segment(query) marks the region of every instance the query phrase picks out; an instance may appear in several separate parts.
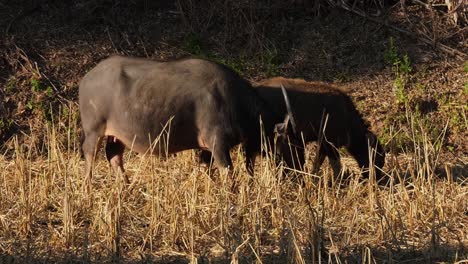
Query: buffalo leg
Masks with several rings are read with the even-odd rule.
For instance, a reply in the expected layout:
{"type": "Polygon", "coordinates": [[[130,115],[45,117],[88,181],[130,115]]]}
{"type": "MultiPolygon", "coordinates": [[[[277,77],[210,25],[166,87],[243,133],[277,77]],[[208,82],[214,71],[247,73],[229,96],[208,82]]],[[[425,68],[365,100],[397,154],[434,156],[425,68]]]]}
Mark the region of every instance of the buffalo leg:
{"type": "Polygon", "coordinates": [[[92,172],[94,160],[97,153],[97,148],[99,144],[100,139],[98,135],[99,134],[92,132],[94,133],[89,133],[85,134],[85,138],[82,145],[83,154],[85,159],[85,182],[84,187],[85,185],[88,189],[90,187],[92,176],[92,172]]]}
{"type": "Polygon", "coordinates": [[[255,161],[256,157],[258,153],[257,148],[253,145],[248,143],[244,145],[245,150],[246,166],[247,172],[252,176],[254,175],[255,161]]]}
{"type": "MultiPolygon", "coordinates": [[[[245,148],[246,162],[246,168],[248,172],[252,177],[254,173],[255,161],[255,160],[258,153],[255,149],[247,145],[243,148],[245,148]]],[[[202,164],[208,164],[208,165],[212,162],[213,156],[211,152],[210,151],[202,150],[199,155],[199,162],[202,164]]]]}
{"type": "Polygon", "coordinates": [[[229,147],[226,146],[222,144],[216,144],[213,151],[214,160],[215,160],[218,167],[228,168],[232,168],[232,161],[230,156],[229,147]]]}
{"type": "MultiPolygon", "coordinates": [[[[235,193],[237,189],[237,185],[235,180],[233,176],[233,166],[232,161],[230,155],[230,148],[226,140],[217,140],[214,145],[212,153],[217,167],[221,174],[223,179],[224,177],[227,181],[228,179],[227,186],[231,185],[230,186],[230,191],[235,193]],[[230,178],[230,184],[228,183],[230,178]]],[[[221,136],[217,138],[222,138],[221,136]]]]}
{"type": "Polygon", "coordinates": [[[119,176],[120,174],[128,185],[129,182],[128,178],[125,174],[125,172],[123,164],[123,155],[125,148],[124,144],[121,141],[116,138],[112,136],[108,136],[107,142],[106,145],[106,157],[109,162],[111,166],[113,171],[119,176]]]}
{"type": "Polygon", "coordinates": [[[342,167],[339,153],[335,147],[331,145],[327,144],[321,144],[323,145],[319,145],[319,149],[318,154],[315,158],[312,172],[313,174],[317,174],[320,168],[324,161],[325,157],[328,157],[330,164],[332,167],[335,177],[338,176],[341,171],[342,167]]]}
{"type": "Polygon", "coordinates": [[[211,164],[212,160],[213,157],[211,152],[206,150],[201,150],[200,154],[199,155],[199,162],[202,164],[207,164],[207,165],[211,164]]]}
{"type": "Polygon", "coordinates": [[[324,161],[326,156],[326,151],[325,153],[324,147],[323,145],[319,145],[318,148],[319,148],[318,153],[315,158],[313,164],[312,172],[313,174],[317,174],[319,172],[320,168],[324,161]]]}

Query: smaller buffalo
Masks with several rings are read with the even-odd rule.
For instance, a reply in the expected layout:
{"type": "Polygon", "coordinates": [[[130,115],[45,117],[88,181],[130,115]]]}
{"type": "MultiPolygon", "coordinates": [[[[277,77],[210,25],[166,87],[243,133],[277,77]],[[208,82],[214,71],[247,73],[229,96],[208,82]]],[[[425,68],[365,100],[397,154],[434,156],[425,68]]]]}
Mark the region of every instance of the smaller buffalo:
{"type": "MultiPolygon", "coordinates": [[[[292,79],[278,77],[264,80],[254,84],[254,88],[269,105],[279,113],[287,114],[287,106],[283,98],[282,87],[286,89],[296,129],[296,133],[301,134],[305,143],[319,141],[319,150],[313,164],[313,173],[317,173],[325,158],[327,156],[336,176],[342,170],[338,148],[345,147],[358,163],[360,167],[365,167],[364,176],[368,178],[369,160],[369,149],[371,149],[375,167],[382,168],[385,160],[385,153],[375,134],[370,131],[368,125],[357,110],[350,97],[342,90],[332,85],[321,82],[307,82],[301,79],[292,79]]],[[[202,162],[207,162],[210,153],[204,152],[200,155],[202,162]]],[[[382,174],[380,170],[376,169],[376,176],[379,181],[382,174]]]]}
{"type": "MultiPolygon", "coordinates": [[[[93,162],[100,140],[107,135],[106,155],[113,169],[120,173],[124,172],[122,156],[126,146],[139,153],[168,154],[190,149],[200,149],[212,152],[218,166],[229,168],[232,164],[229,151],[235,145],[242,143],[246,152],[246,166],[253,173],[253,164],[255,157],[261,148],[261,134],[259,118],[263,121],[266,137],[270,139],[279,138],[279,151],[289,148],[286,144],[288,140],[296,142],[288,122],[290,118],[274,114],[248,82],[226,66],[202,59],[189,58],[166,62],[158,62],[145,59],[114,56],[101,62],[82,78],[79,89],[79,104],[84,135],[82,148],[85,159],[85,175],[87,184],[91,180],[93,162]],[[168,141],[158,140],[162,135],[167,137],[168,141]]],[[[295,156],[284,154],[285,162],[290,165],[303,163],[303,149],[299,154],[301,160],[295,160],[295,156]]]]}
{"type": "MultiPolygon", "coordinates": [[[[338,148],[345,147],[362,168],[369,169],[369,149],[372,150],[375,166],[383,168],[385,160],[385,153],[375,134],[370,131],[368,125],[357,110],[350,97],[342,90],[332,85],[321,82],[307,82],[301,79],[290,79],[277,77],[261,81],[255,85],[256,90],[265,101],[274,106],[283,106],[280,111],[286,114],[286,108],[280,103],[282,98],[281,85],[287,89],[292,111],[294,115],[298,133],[302,133],[305,142],[319,141],[319,151],[313,165],[313,173],[317,173],[325,158],[327,156],[336,176],[342,169],[338,148]]],[[[381,176],[381,170],[375,169],[378,181],[381,176]]],[[[364,176],[368,177],[368,172],[364,171],[364,176]]]]}

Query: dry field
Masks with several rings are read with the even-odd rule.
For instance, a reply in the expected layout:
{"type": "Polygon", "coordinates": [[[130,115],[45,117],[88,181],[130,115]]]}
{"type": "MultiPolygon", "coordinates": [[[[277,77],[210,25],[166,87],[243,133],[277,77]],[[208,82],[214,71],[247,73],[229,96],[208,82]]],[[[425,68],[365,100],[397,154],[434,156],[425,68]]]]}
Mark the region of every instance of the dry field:
{"type": "Polygon", "coordinates": [[[66,0],[56,1],[0,0],[0,263],[382,263],[468,263],[468,65],[467,16],[457,4],[452,11],[443,3],[463,3],[450,0],[391,1],[271,0],[246,1],[178,0],[66,0]],[[195,151],[181,152],[166,159],[126,152],[124,159],[131,183],[127,185],[112,173],[101,149],[89,193],[82,192],[84,163],[80,156],[78,139],[80,131],[77,94],[79,79],[101,60],[113,54],[117,54],[167,60],[190,55],[211,59],[226,64],[250,80],[279,76],[331,82],[348,90],[354,102],[388,151],[384,171],[390,182],[378,186],[373,179],[361,179],[356,163],[343,151],[344,174],[338,178],[333,178],[331,168],[325,163],[317,176],[310,173],[316,147],[308,145],[306,169],[293,175],[268,157],[258,157],[254,178],[247,176],[241,149],[233,148],[234,174],[229,175],[199,165],[195,151]],[[351,11],[335,6],[334,2],[353,3],[351,11]]]}
{"type": "MultiPolygon", "coordinates": [[[[57,116],[51,124],[44,126],[44,136],[27,135],[29,144],[20,145],[14,137],[8,142],[14,150],[10,158],[0,157],[0,263],[102,263],[117,262],[140,263],[154,262],[159,263],[318,263],[427,263],[432,262],[465,263],[468,257],[468,190],[466,174],[447,164],[438,162],[440,143],[428,141],[424,130],[419,129],[418,122],[408,115],[413,125],[414,152],[396,156],[388,155],[384,171],[390,179],[389,185],[379,186],[372,180],[361,180],[353,160],[345,157],[346,178],[334,179],[328,166],[324,165],[319,175],[308,174],[309,167],[299,175],[283,175],[283,168],[273,166],[274,162],[267,157],[261,158],[254,178],[250,178],[244,169],[241,151],[232,150],[235,168],[232,178],[216,170],[199,167],[195,151],[187,151],[166,159],[126,153],[127,172],[131,179],[131,185],[126,185],[111,173],[101,150],[92,183],[92,191],[87,195],[83,193],[83,165],[77,145],[77,120],[69,116],[57,116]],[[231,187],[234,180],[238,186],[233,193],[231,187]]],[[[312,150],[307,163],[311,163],[312,150]]]]}

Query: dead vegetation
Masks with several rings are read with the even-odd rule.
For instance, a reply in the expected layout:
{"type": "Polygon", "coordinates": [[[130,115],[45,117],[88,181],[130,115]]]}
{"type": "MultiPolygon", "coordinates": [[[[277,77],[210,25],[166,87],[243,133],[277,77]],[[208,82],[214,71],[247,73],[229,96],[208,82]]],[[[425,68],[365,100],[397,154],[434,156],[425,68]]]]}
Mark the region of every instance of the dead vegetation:
{"type": "MultiPolygon", "coordinates": [[[[466,116],[468,96],[467,75],[466,4],[462,1],[348,1],[140,1],[16,1],[8,0],[0,3],[0,150],[0,262],[12,263],[139,262],[181,263],[192,262],[292,263],[335,262],[462,262],[468,258],[467,147],[468,126],[466,116]],[[81,192],[83,165],[78,152],[79,119],[76,102],[78,80],[98,62],[113,53],[167,60],[188,55],[200,56],[227,64],[246,77],[255,80],[278,75],[333,82],[350,90],[356,104],[390,152],[384,170],[391,180],[388,186],[378,188],[373,181],[360,181],[353,159],[344,159],[344,165],[350,172],[350,179],[332,179],[331,169],[324,165],[320,175],[310,175],[310,162],[315,156],[312,145],[304,173],[305,186],[293,177],[280,177],[282,169],[265,157],[252,180],[241,166],[235,166],[239,192],[233,195],[229,189],[231,179],[198,166],[196,155],[189,151],[166,160],[127,153],[125,158],[132,183],[127,187],[111,175],[104,158],[98,161],[92,194],[86,198],[81,192]]],[[[243,156],[233,149],[234,164],[242,164],[243,156]]]]}
{"type": "Polygon", "coordinates": [[[9,142],[14,146],[14,157],[10,159],[2,157],[0,208],[0,259],[8,263],[71,262],[99,263],[115,261],[177,263],[213,261],[223,263],[231,261],[243,263],[260,262],[270,263],[357,262],[390,262],[411,261],[416,263],[439,262],[455,262],[466,259],[467,233],[466,175],[447,164],[443,167],[437,166],[440,152],[439,142],[427,142],[426,131],[419,129],[418,121],[414,120],[414,136],[426,138],[420,142],[415,140],[415,152],[389,156],[385,171],[391,182],[385,187],[377,186],[374,179],[362,182],[352,159],[344,163],[350,177],[334,179],[331,169],[325,168],[318,176],[310,174],[310,159],[304,172],[294,177],[281,177],[283,168],[273,166],[274,162],[264,157],[252,179],[244,169],[242,152],[233,149],[235,167],[234,178],[199,167],[195,153],[188,151],[167,159],[126,154],[127,170],[131,179],[130,185],[126,185],[111,174],[102,152],[96,167],[91,192],[87,197],[81,192],[84,182],[81,161],[74,136],[78,126],[77,121],[67,116],[57,116],[57,125],[47,125],[43,136],[30,135],[27,145],[20,145],[16,137],[9,142]],[[237,193],[230,192],[233,179],[237,181],[237,193]]]}

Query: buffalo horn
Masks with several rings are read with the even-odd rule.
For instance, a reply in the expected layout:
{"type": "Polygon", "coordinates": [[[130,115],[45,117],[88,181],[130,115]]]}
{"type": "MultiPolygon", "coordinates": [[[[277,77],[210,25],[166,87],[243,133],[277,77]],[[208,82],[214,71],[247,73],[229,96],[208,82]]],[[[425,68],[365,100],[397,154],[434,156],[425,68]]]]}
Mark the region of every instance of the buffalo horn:
{"type": "Polygon", "coordinates": [[[294,133],[296,134],[296,125],[294,117],[292,111],[290,103],[286,90],[283,85],[282,83],[281,85],[281,89],[284,97],[287,110],[289,118],[291,122],[292,128],[294,133]]]}

